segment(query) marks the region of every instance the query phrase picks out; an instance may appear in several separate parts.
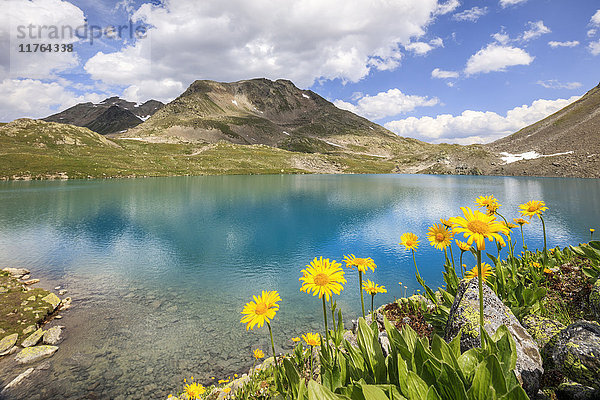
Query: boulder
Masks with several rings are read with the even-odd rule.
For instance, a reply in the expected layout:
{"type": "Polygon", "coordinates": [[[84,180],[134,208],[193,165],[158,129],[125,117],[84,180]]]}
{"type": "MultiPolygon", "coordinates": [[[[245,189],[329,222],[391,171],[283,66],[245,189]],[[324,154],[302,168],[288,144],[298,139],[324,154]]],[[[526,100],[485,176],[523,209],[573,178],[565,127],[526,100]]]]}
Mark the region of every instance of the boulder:
{"type": "Polygon", "coordinates": [[[557,397],[561,400],[596,400],[600,398],[600,391],[596,389],[586,386],[580,384],[572,381],[566,380],[565,382],[561,383],[555,391],[557,397]]]}
{"type": "Polygon", "coordinates": [[[562,323],[548,318],[532,314],[527,316],[523,320],[523,326],[533,338],[537,344],[544,361],[551,361],[552,348],[556,342],[558,335],[565,327],[562,323]]]}
{"type": "Polygon", "coordinates": [[[40,280],[38,279],[31,279],[24,281],[23,284],[26,285],[32,285],[40,282],[40,280]]]}
{"type": "Polygon", "coordinates": [[[567,377],[572,380],[581,384],[595,388],[600,390],[600,325],[582,320],[570,325],[559,334],[552,351],[552,360],[557,369],[567,377]]]}
{"type": "Polygon", "coordinates": [[[55,326],[51,328],[44,332],[43,339],[43,343],[49,345],[54,345],[59,343],[62,339],[61,335],[62,335],[63,326],[55,326]]]}
{"type": "Polygon", "coordinates": [[[31,347],[36,345],[42,338],[44,334],[43,330],[40,328],[33,333],[25,339],[23,341],[21,344],[22,347],[31,347]]]}
{"type": "MultiPolygon", "coordinates": [[[[543,373],[542,360],[537,344],[525,329],[518,321],[511,311],[485,283],[483,287],[484,307],[484,328],[491,337],[501,325],[505,325],[511,333],[516,345],[517,357],[515,372],[524,389],[528,394],[533,395],[538,392],[541,377],[543,373]]],[[[462,331],[460,343],[462,352],[466,351],[471,348],[480,346],[479,319],[479,298],[478,279],[474,279],[461,281],[453,304],[450,311],[445,333],[445,340],[450,341],[462,331]]]]}
{"type": "Polygon", "coordinates": [[[34,362],[53,355],[58,349],[58,346],[40,345],[41,346],[29,347],[25,348],[15,357],[15,361],[22,364],[34,362]]]}
{"type": "Polygon", "coordinates": [[[61,302],[60,298],[53,293],[51,293],[41,299],[44,301],[48,303],[52,306],[52,310],[50,311],[53,311],[59,306],[61,302]]]}
{"type": "Polygon", "coordinates": [[[600,279],[598,279],[593,286],[591,291],[589,295],[589,300],[590,308],[596,320],[600,322],[600,279]]]}
{"type": "Polygon", "coordinates": [[[16,334],[9,335],[0,340],[0,356],[7,354],[10,350],[16,343],[18,338],[18,334],[14,333],[16,334]]]}
{"type": "Polygon", "coordinates": [[[19,278],[30,273],[30,271],[26,269],[22,268],[4,268],[3,270],[4,272],[8,272],[12,277],[19,278]]]}

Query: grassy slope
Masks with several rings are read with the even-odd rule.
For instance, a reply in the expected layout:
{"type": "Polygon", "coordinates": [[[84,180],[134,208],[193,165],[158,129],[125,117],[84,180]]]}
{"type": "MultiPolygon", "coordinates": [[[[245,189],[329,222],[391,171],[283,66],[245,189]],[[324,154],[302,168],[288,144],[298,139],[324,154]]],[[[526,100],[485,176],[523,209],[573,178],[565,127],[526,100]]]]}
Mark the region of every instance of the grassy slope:
{"type": "Polygon", "coordinates": [[[370,156],[350,156],[346,154],[308,154],[291,152],[262,145],[238,145],[229,143],[205,144],[192,144],[152,143],[130,140],[117,140],[111,141],[84,128],[40,121],[18,120],[0,128],[0,178],[22,177],[29,178],[43,178],[58,177],[62,173],[70,178],[185,175],[220,174],[254,174],[321,172],[384,173],[393,171],[394,162],[370,156]]]}

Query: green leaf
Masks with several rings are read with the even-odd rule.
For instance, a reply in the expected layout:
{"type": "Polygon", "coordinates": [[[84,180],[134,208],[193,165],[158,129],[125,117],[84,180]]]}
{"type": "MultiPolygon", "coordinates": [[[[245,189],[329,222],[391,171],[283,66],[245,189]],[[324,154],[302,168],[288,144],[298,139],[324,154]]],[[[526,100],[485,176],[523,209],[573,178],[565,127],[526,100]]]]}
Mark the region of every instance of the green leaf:
{"type": "Polygon", "coordinates": [[[491,385],[494,389],[498,396],[504,395],[507,391],[507,387],[506,382],[503,371],[500,366],[498,360],[495,355],[491,354],[486,360],[487,369],[489,370],[491,378],[491,385]]]}
{"type": "Polygon", "coordinates": [[[335,394],[324,386],[319,384],[313,380],[310,380],[308,384],[308,400],[331,400],[348,399],[348,397],[335,394]]]}
{"type": "Polygon", "coordinates": [[[363,394],[366,400],[388,400],[390,399],[386,396],[385,392],[378,387],[374,385],[363,384],[361,386],[363,394]]]}
{"type": "Polygon", "coordinates": [[[479,363],[475,371],[475,372],[471,388],[469,389],[468,394],[469,398],[475,400],[489,400],[497,398],[494,388],[492,386],[492,377],[487,365],[486,361],[482,361],[484,362],[479,363]]]}
{"type": "Polygon", "coordinates": [[[298,371],[292,362],[289,359],[285,358],[283,360],[283,365],[285,372],[286,377],[288,381],[290,388],[294,396],[297,396],[300,379],[300,375],[298,371]]]}
{"type": "Polygon", "coordinates": [[[451,366],[449,364],[443,363],[441,368],[441,372],[435,385],[440,395],[443,400],[466,400],[467,396],[464,384],[456,370],[451,366]]]}
{"type": "Polygon", "coordinates": [[[478,350],[476,349],[470,349],[461,355],[458,359],[459,366],[470,386],[473,379],[475,371],[482,358],[478,350]]]}
{"type": "Polygon", "coordinates": [[[426,400],[428,389],[427,385],[415,372],[409,371],[407,375],[407,381],[406,379],[407,388],[406,392],[402,391],[405,393],[409,400],[426,400]]]}
{"type": "Polygon", "coordinates": [[[429,388],[427,392],[426,399],[427,400],[441,400],[441,398],[434,387],[432,386],[430,387],[429,388]]]}
{"type": "Polygon", "coordinates": [[[515,369],[517,357],[516,345],[511,333],[505,325],[501,325],[494,334],[493,339],[496,341],[497,351],[498,360],[505,375],[515,369]]]}
{"type": "Polygon", "coordinates": [[[433,359],[428,359],[423,363],[422,370],[420,377],[425,381],[428,386],[434,386],[436,383],[441,372],[441,367],[434,365],[433,359]]]}

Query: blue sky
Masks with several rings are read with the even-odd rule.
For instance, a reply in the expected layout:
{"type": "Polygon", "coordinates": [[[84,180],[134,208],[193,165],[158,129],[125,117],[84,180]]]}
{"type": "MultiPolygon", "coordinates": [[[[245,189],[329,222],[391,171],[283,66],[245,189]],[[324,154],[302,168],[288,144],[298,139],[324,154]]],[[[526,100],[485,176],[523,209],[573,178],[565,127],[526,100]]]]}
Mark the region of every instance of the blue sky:
{"type": "Polygon", "coordinates": [[[0,120],[7,121],[21,117],[42,117],[82,101],[97,102],[111,95],[142,102],[151,98],[168,101],[180,94],[195,79],[230,81],[259,77],[291,79],[300,88],[309,88],[341,107],[364,116],[399,134],[431,142],[478,143],[492,141],[547,116],[578,98],[600,82],[600,3],[596,0],[500,0],[480,1],[458,0],[400,0],[396,1],[332,0],[263,0],[259,1],[223,0],[114,1],[8,0],[10,10],[1,22],[0,43],[0,120]],[[18,26],[83,26],[95,26],[100,37],[53,37],[45,30],[41,39],[18,36],[18,26]],[[74,53],[18,53],[18,46],[38,43],[73,44],[74,53]],[[148,28],[144,37],[110,35],[110,26],[129,25],[148,28]]]}

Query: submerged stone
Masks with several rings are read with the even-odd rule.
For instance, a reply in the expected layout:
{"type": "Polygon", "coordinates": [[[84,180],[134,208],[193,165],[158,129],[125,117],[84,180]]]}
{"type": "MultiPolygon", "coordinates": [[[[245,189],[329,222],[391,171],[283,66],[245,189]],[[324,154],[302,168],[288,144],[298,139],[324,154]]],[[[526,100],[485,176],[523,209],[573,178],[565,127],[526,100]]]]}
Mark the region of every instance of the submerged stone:
{"type": "Polygon", "coordinates": [[[53,355],[58,349],[58,346],[40,345],[41,346],[29,347],[24,349],[15,357],[15,361],[22,364],[34,362],[53,355]]]}
{"type": "MultiPolygon", "coordinates": [[[[524,389],[528,394],[533,395],[538,392],[541,377],[543,373],[542,361],[537,344],[508,308],[485,283],[483,287],[484,319],[484,328],[489,335],[493,335],[501,325],[505,325],[515,341],[517,354],[515,372],[524,389]]],[[[446,328],[445,339],[449,342],[462,331],[460,343],[462,353],[472,348],[480,346],[479,321],[479,299],[478,278],[461,281],[453,304],[451,308],[446,328]]]]}
{"type": "Polygon", "coordinates": [[[558,338],[552,352],[552,359],[554,364],[565,376],[574,381],[600,390],[600,325],[585,321],[580,321],[570,325],[558,335],[558,338]]]}
{"type": "Polygon", "coordinates": [[[60,342],[62,339],[61,335],[62,335],[63,326],[54,326],[46,331],[43,336],[43,343],[46,344],[50,345],[54,345],[60,342]]]}

